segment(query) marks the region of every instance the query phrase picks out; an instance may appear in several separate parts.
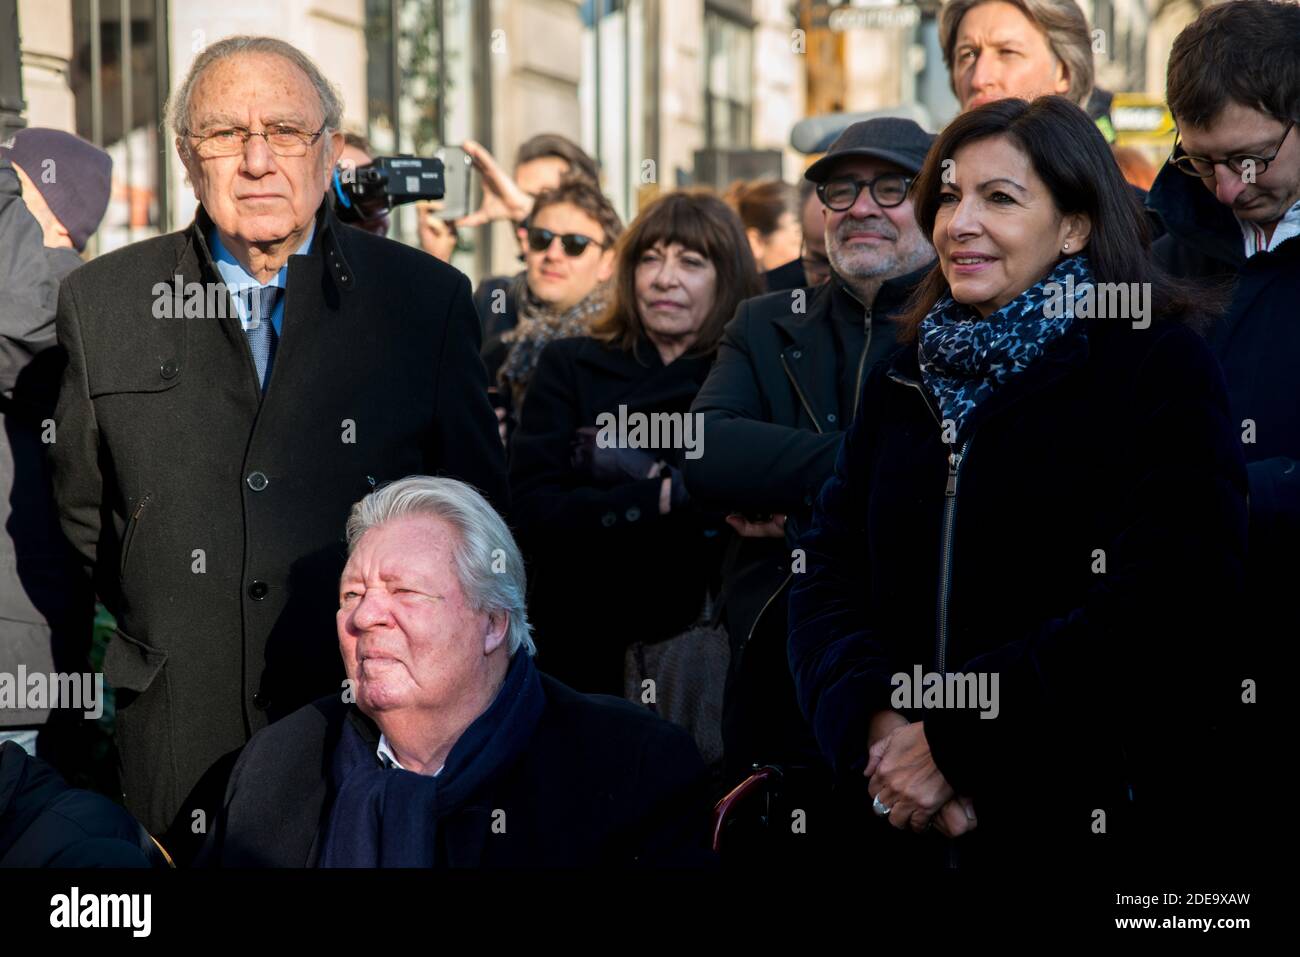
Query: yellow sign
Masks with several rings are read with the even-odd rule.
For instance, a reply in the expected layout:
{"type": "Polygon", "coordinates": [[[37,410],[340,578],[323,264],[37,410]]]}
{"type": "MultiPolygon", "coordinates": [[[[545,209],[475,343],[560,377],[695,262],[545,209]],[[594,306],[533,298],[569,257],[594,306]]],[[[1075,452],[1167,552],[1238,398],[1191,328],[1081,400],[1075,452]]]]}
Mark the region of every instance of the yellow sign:
{"type": "Polygon", "coordinates": [[[1110,115],[1119,143],[1126,145],[1149,144],[1172,144],[1175,133],[1175,124],[1166,104],[1159,98],[1143,93],[1121,93],[1114,94],[1110,115]]]}

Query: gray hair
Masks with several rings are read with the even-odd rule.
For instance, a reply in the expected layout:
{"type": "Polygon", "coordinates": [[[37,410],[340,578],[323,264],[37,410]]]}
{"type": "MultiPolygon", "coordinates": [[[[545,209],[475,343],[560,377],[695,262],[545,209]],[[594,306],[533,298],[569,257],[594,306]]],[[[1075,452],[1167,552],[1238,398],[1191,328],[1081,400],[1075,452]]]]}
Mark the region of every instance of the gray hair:
{"type": "Polygon", "coordinates": [[[491,505],[471,486],[455,479],[415,475],[381,486],[353,506],[345,528],[349,557],[365,532],[385,523],[409,516],[428,515],[444,519],[458,531],[458,541],[453,544],[452,554],[460,584],[471,608],[480,613],[504,613],[508,614],[507,653],[511,656],[520,649],[533,656],[536,652],[526,608],[526,579],[523,558],[508,527],[491,505]]]}
{"type": "MultiPolygon", "coordinates": [[[[191,65],[184,79],[168,99],[165,109],[166,123],[177,137],[183,137],[188,128],[193,93],[202,74],[217,61],[240,54],[261,54],[278,56],[297,66],[309,79],[318,96],[324,115],[324,125],[327,132],[339,130],[342,120],[343,106],[340,94],[308,56],[290,44],[278,38],[263,36],[236,35],[224,38],[204,48],[191,65]]],[[[187,151],[190,142],[183,138],[187,151]]]]}
{"type": "MultiPolygon", "coordinates": [[[[1065,96],[1084,108],[1093,90],[1095,75],[1091,35],[1085,15],[1075,0],[1005,0],[1017,9],[1044,34],[1052,54],[1064,64],[1070,85],[1065,96]]],[[[939,28],[940,43],[954,93],[957,89],[953,72],[956,39],[961,21],[970,10],[991,0],[947,0],[940,13],[939,28]]]]}

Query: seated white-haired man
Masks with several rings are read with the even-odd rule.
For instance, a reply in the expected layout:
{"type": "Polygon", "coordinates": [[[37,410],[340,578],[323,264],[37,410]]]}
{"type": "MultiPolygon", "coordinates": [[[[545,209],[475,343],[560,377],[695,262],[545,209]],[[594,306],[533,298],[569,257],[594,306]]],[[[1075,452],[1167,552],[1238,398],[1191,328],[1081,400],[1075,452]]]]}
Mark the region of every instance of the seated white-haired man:
{"type": "Polygon", "coordinates": [[[346,526],[349,556],[340,584],[337,634],[348,678],[339,694],[318,700],[257,733],[246,745],[229,779],[224,802],[199,862],[218,866],[501,867],[708,863],[709,801],[705,768],[686,732],[625,701],[577,693],[537,670],[525,605],[525,575],[521,555],[505,523],[473,487],[452,479],[414,476],[377,489],[354,506],[346,526]]]}

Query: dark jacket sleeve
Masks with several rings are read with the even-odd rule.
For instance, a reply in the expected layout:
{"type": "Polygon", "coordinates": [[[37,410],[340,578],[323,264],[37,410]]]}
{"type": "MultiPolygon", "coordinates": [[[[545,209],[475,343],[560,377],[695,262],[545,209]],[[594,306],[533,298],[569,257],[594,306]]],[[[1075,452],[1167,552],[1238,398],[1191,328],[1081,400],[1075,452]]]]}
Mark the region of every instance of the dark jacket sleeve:
{"type": "Polygon", "coordinates": [[[632,528],[654,536],[659,512],[660,478],[651,478],[607,487],[593,485],[570,465],[571,442],[577,429],[594,423],[583,420],[578,398],[577,368],[572,358],[571,341],[560,340],[545,347],[541,354],[523,406],[523,417],[512,438],[510,470],[515,502],[511,518],[525,534],[588,532],[603,528],[602,518],[612,511],[619,517],[635,505],[644,518],[634,525],[619,523],[624,535],[632,528]]]}
{"type": "Polygon", "coordinates": [[[1104,545],[1108,566],[1078,604],[991,652],[975,657],[956,670],[999,674],[999,718],[981,721],[977,709],[936,710],[925,718],[925,733],[936,764],[958,793],[977,793],[1007,755],[1025,755],[1026,741],[1052,734],[1052,723],[1096,713],[1110,702],[1124,702],[1125,720],[1140,713],[1173,721],[1205,708],[1203,673],[1242,593],[1246,549],[1245,470],[1237,435],[1230,424],[1226,391],[1217,363],[1202,341],[1183,327],[1169,329],[1138,371],[1132,409],[1137,417],[1132,470],[1119,534],[1104,545]]]}
{"type": "Polygon", "coordinates": [[[509,507],[509,491],[504,450],[497,427],[497,420],[488,398],[486,370],[479,354],[481,339],[478,317],[472,304],[468,279],[460,276],[449,307],[440,358],[437,406],[434,412],[437,434],[430,458],[438,474],[459,479],[472,485],[485,495],[498,511],[505,514],[509,507]]]}
{"type": "MultiPolygon", "coordinates": [[[[875,427],[870,410],[877,404],[866,400],[880,385],[886,366],[880,363],[864,385],[863,414],[856,416],[837,456],[834,472],[820,491],[809,528],[799,541],[806,570],[795,575],[790,597],[788,653],[799,705],[812,726],[820,748],[839,774],[866,765],[870,718],[878,711],[890,709],[892,665],[885,635],[871,625],[866,518],[870,494],[868,483],[875,427]]],[[[797,551],[793,568],[799,569],[797,551]]]]}
{"type": "Polygon", "coordinates": [[[54,314],[58,280],[49,270],[42,230],[21,199],[20,183],[8,160],[0,159],[0,396],[10,398],[20,375],[36,354],[55,344],[54,314]]]}
{"type": "Polygon", "coordinates": [[[74,281],[70,280],[60,286],[56,324],[59,342],[66,356],[55,412],[56,440],[50,447],[54,492],[64,534],[90,573],[95,567],[101,531],[104,482],[99,455],[99,436],[94,405],[90,396],[78,301],[74,281]]]}
{"type": "Polygon", "coordinates": [[[724,332],[715,362],[691,409],[703,416],[704,434],[703,455],[685,463],[685,477],[692,496],[706,506],[721,510],[790,513],[807,511],[807,500],[815,495],[832,470],[843,434],[839,432],[821,434],[805,429],[774,424],[764,395],[763,381],[754,348],[754,317],[746,301],[724,332]]]}

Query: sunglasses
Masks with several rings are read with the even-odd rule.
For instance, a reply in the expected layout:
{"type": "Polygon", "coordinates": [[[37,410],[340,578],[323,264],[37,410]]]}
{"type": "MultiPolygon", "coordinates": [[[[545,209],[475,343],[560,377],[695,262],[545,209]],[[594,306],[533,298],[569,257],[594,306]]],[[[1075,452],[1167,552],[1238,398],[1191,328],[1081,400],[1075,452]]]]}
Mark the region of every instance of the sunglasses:
{"type": "Polygon", "coordinates": [[[582,255],[590,244],[602,249],[603,244],[588,236],[574,233],[560,234],[538,227],[530,227],[527,231],[527,239],[530,249],[535,252],[543,252],[550,248],[551,244],[556,238],[560,239],[562,248],[565,254],[570,257],[577,257],[582,255]]]}

